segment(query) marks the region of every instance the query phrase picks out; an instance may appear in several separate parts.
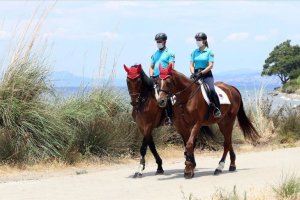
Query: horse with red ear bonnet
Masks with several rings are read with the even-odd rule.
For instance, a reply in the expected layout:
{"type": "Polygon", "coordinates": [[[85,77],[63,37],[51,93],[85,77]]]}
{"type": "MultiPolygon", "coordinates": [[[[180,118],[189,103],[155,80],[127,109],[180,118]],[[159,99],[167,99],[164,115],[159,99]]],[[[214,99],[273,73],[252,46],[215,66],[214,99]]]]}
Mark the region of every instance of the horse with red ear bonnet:
{"type": "Polygon", "coordinates": [[[237,88],[234,87],[221,82],[215,84],[224,91],[230,100],[230,104],[225,104],[221,105],[222,114],[221,118],[216,118],[211,115],[207,119],[208,106],[204,99],[200,88],[200,84],[194,80],[189,79],[185,76],[177,71],[172,69],[172,65],[165,69],[163,69],[160,64],[160,75],[158,81],[159,93],[158,104],[162,107],[166,107],[166,101],[169,96],[176,96],[176,103],[173,108],[174,112],[174,125],[178,133],[182,135],[186,149],[186,157],[184,175],[187,178],[192,178],[194,175],[194,170],[196,166],[194,155],[194,151],[195,141],[201,127],[210,125],[217,123],[221,132],[224,137],[224,151],[218,167],[214,173],[216,175],[221,173],[224,167],[225,161],[228,151],[230,152],[230,159],[231,161],[229,171],[235,171],[236,169],[235,161],[236,157],[232,145],[232,132],[236,117],[245,137],[255,141],[260,137],[254,127],[246,115],[243,107],[243,103],[241,95],[237,88]]]}
{"type": "Polygon", "coordinates": [[[157,151],[153,140],[152,133],[153,129],[162,125],[165,117],[165,113],[163,108],[161,108],[157,105],[157,101],[154,94],[154,83],[144,72],[141,65],[135,65],[128,68],[124,63],[124,68],[127,73],[127,85],[129,93],[131,100],[131,105],[133,106],[132,115],[133,118],[136,123],[139,130],[143,135],[143,139],[140,151],[141,156],[139,170],[135,173],[134,177],[141,177],[144,169],[145,169],[145,157],[148,145],[155,159],[158,166],[156,174],[163,174],[164,172],[162,165],[162,160],[159,155],[157,151]]]}

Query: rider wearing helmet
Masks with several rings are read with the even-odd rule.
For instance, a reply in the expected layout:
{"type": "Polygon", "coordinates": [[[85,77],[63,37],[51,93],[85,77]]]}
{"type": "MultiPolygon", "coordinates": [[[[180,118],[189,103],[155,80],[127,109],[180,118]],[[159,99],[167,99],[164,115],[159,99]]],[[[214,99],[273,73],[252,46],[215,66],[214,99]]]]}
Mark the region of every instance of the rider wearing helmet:
{"type": "Polygon", "coordinates": [[[214,54],[211,49],[209,49],[207,40],[207,36],[204,32],[200,32],[195,35],[195,37],[198,48],[193,51],[191,55],[190,64],[190,70],[192,74],[192,77],[198,78],[202,78],[204,83],[205,82],[208,86],[210,91],[210,95],[211,106],[214,108],[213,115],[218,118],[221,117],[220,104],[219,99],[214,87],[214,80],[211,69],[213,68],[214,62],[214,54]]]}
{"type": "MultiPolygon", "coordinates": [[[[167,68],[171,63],[174,68],[175,59],[175,55],[172,50],[171,50],[166,47],[167,35],[164,33],[160,33],[156,34],[155,39],[157,46],[158,50],[151,56],[151,64],[149,70],[149,74],[151,78],[156,79],[159,75],[159,65],[161,64],[163,68],[167,68]]],[[[166,106],[167,119],[166,124],[168,125],[172,125],[172,105],[170,99],[168,99],[167,108],[166,106]]]]}

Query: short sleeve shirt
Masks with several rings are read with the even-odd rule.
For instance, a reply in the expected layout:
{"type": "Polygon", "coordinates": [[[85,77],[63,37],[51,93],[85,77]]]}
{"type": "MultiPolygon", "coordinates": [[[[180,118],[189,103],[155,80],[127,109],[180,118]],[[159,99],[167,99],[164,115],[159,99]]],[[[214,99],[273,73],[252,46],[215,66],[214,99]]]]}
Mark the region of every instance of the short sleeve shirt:
{"type": "Polygon", "coordinates": [[[157,50],[151,57],[151,64],[154,64],[154,69],[153,76],[158,76],[159,74],[159,65],[161,62],[162,68],[167,68],[170,62],[175,62],[175,55],[173,51],[167,48],[163,49],[165,50],[157,50]]]}
{"type": "Polygon", "coordinates": [[[211,49],[210,49],[206,47],[203,51],[199,49],[200,48],[194,50],[191,54],[191,58],[190,61],[194,62],[194,68],[197,69],[205,69],[208,65],[210,62],[214,62],[214,54],[211,49]]]}

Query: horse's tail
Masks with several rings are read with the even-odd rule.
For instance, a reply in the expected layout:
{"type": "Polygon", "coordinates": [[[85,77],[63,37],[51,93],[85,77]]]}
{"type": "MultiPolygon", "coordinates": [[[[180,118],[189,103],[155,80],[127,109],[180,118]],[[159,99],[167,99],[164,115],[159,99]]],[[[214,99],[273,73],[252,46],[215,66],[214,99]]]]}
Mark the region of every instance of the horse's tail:
{"type": "Polygon", "coordinates": [[[243,103],[241,94],[240,93],[238,89],[232,86],[235,90],[239,93],[241,101],[240,102],[240,106],[239,108],[237,118],[238,116],[238,120],[240,127],[241,128],[245,138],[247,139],[251,139],[254,142],[256,142],[260,137],[258,133],[251,122],[247,116],[245,112],[243,103]]]}

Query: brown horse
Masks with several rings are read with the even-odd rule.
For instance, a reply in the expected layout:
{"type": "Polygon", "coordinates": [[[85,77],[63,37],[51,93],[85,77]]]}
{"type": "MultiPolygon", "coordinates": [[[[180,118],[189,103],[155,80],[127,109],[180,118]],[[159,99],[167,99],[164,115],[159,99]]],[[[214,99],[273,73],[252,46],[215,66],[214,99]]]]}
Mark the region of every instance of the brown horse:
{"type": "Polygon", "coordinates": [[[142,144],[140,149],[140,153],[141,157],[138,171],[135,173],[134,177],[141,177],[142,173],[145,168],[145,157],[148,145],[155,159],[158,166],[156,174],[163,174],[164,172],[162,165],[162,160],[159,155],[156,149],[154,141],[153,142],[152,131],[153,129],[160,126],[164,120],[165,116],[164,109],[159,107],[156,100],[154,92],[154,84],[152,80],[146,75],[142,69],[141,65],[135,65],[129,68],[124,64],[124,68],[127,73],[127,85],[128,89],[131,99],[131,104],[133,107],[132,116],[137,125],[138,129],[143,135],[143,139],[142,144]]]}
{"type": "Polygon", "coordinates": [[[230,104],[221,105],[222,114],[221,118],[215,118],[211,114],[207,119],[208,106],[204,99],[200,89],[200,85],[197,81],[189,79],[184,75],[172,69],[170,66],[164,70],[160,65],[160,76],[158,81],[159,87],[158,105],[162,107],[166,106],[167,97],[175,95],[176,97],[176,103],[173,108],[174,112],[174,125],[178,133],[182,135],[186,149],[186,157],[184,175],[187,178],[192,178],[194,175],[194,169],[196,166],[194,155],[194,147],[196,138],[199,131],[202,126],[208,126],[217,123],[224,137],[224,151],[218,167],[213,174],[217,175],[222,172],[228,151],[230,152],[230,159],[231,161],[229,171],[235,171],[236,167],[235,162],[236,158],[232,144],[232,132],[236,117],[238,118],[239,125],[243,132],[246,139],[250,139],[255,142],[259,137],[259,135],[246,115],[243,107],[243,103],[240,92],[234,87],[221,82],[215,84],[219,87],[227,94],[230,101],[230,104]]]}

